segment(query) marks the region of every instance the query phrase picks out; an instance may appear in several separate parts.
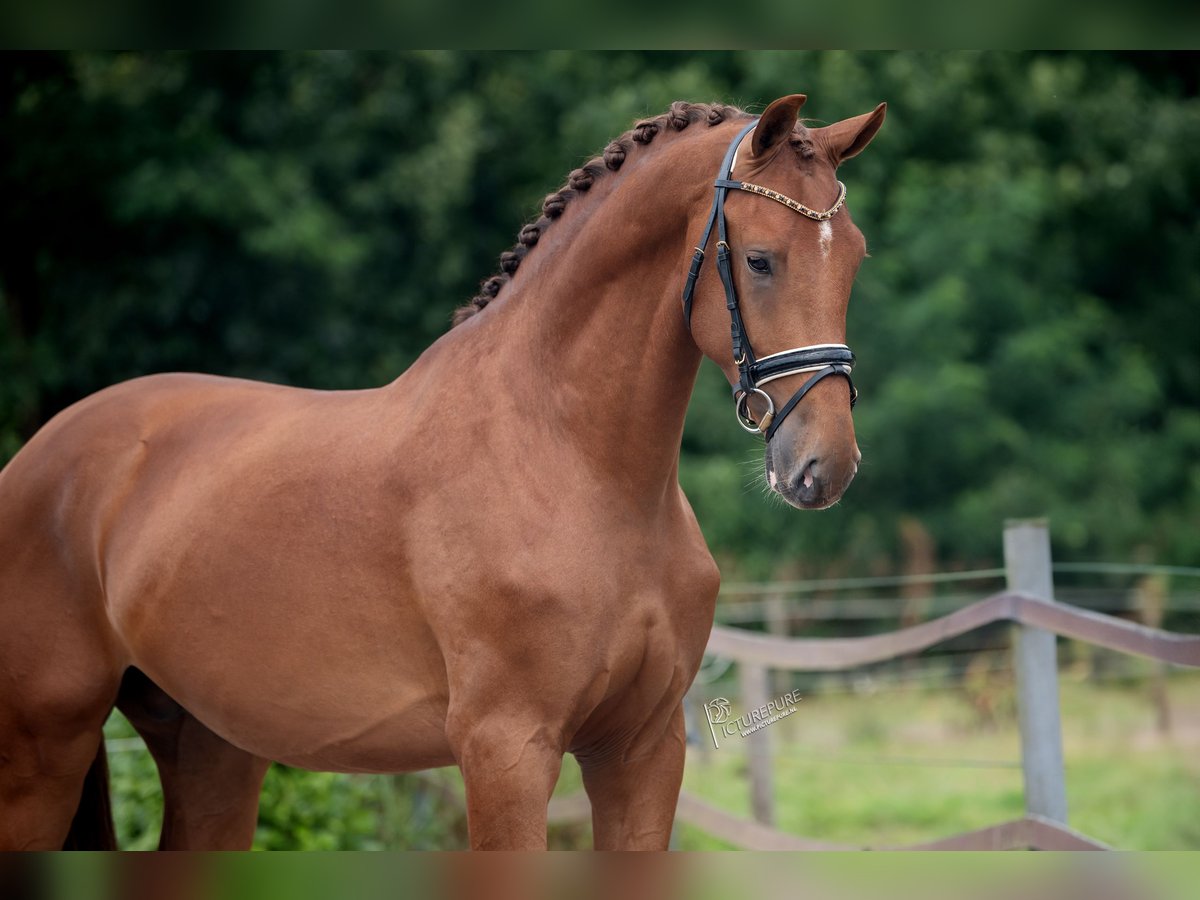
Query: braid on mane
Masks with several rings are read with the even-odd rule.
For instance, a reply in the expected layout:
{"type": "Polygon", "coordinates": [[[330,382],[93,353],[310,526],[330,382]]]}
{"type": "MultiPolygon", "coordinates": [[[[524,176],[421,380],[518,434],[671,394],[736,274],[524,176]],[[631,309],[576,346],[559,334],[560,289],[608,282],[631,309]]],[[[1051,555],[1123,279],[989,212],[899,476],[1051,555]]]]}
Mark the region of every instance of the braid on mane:
{"type": "Polygon", "coordinates": [[[599,157],[594,158],[569,174],[564,186],[544,198],[540,217],[522,227],[516,245],[500,254],[499,263],[501,271],[482,282],[478,294],[454,312],[451,327],[456,326],[484,308],[496,297],[516,272],[522,260],[538,242],[542,234],[560,217],[571,200],[589,190],[597,179],[620,169],[629,154],[639,145],[649,145],[659,133],[666,130],[681,131],[693,123],[703,121],[710,127],[729,119],[746,115],[743,110],[733,106],[717,104],[693,104],[677,100],[662,115],[637,122],[633,128],[609,143],[599,157]]]}

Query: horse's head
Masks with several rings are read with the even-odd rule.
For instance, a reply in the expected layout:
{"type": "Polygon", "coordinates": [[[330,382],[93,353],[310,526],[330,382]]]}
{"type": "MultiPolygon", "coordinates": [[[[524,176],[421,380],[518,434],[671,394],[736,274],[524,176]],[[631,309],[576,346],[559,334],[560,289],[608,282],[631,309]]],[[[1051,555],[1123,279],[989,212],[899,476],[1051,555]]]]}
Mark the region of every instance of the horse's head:
{"type": "Polygon", "coordinates": [[[849,379],[850,352],[845,348],[846,314],[852,282],[866,251],[865,241],[841,201],[844,195],[835,173],[840,163],[862,151],[884,121],[885,103],[870,113],[813,130],[796,123],[804,95],[791,95],[773,102],[725,159],[733,170],[718,187],[709,222],[716,225],[704,251],[717,264],[696,283],[694,300],[685,298],[693,335],[701,350],[720,365],[735,388],[739,416],[746,427],[766,435],[765,470],[769,486],[795,507],[824,509],[838,500],[855,474],[860,460],[851,413],[853,386],[849,379]],[[727,226],[724,237],[718,233],[722,215],[727,226]]]}

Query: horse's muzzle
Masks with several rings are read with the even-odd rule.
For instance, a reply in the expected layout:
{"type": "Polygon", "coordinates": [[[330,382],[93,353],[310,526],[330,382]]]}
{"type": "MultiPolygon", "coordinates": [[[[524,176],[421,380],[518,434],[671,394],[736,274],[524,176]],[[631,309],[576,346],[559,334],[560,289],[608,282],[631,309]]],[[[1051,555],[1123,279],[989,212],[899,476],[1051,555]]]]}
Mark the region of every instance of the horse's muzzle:
{"type": "Polygon", "coordinates": [[[769,486],[792,506],[803,509],[823,509],[831,506],[839,500],[856,474],[861,455],[856,446],[850,455],[836,454],[824,457],[816,456],[805,456],[797,462],[777,457],[790,455],[786,451],[778,452],[769,444],[764,458],[769,486]]]}

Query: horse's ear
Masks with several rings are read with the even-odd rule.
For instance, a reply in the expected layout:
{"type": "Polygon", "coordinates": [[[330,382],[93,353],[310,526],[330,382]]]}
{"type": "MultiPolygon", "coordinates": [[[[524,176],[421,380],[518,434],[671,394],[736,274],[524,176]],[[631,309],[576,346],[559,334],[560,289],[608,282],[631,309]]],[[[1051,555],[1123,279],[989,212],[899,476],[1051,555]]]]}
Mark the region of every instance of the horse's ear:
{"type": "Polygon", "coordinates": [[[808,98],[802,94],[793,94],[778,99],[771,103],[763,113],[754,131],[752,142],[752,152],[755,157],[761,157],[792,132],[800,109],[808,98]]]}
{"type": "Polygon", "coordinates": [[[887,106],[885,102],[879,104],[872,112],[838,122],[815,131],[828,151],[835,167],[845,160],[857,155],[869,144],[883,123],[887,106]]]}

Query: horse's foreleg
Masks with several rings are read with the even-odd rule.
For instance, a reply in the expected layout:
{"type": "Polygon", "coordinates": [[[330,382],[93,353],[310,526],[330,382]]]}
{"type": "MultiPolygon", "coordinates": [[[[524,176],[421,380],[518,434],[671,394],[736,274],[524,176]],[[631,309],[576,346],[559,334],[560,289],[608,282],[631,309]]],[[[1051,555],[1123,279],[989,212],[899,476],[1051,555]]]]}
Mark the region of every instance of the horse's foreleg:
{"type": "Polygon", "coordinates": [[[136,669],[128,670],[117,704],[143,738],[158,767],[164,795],[164,815],[159,848],[165,850],[212,850],[249,849],[254,839],[261,785],[270,762],[241,750],[215,734],[136,669]]]}
{"type": "Polygon", "coordinates": [[[471,849],[545,849],[547,845],[547,805],[560,771],[563,752],[560,739],[550,727],[531,718],[491,714],[467,725],[455,727],[453,715],[447,733],[465,781],[471,849]]]}
{"type": "Polygon", "coordinates": [[[686,743],[682,705],[674,710],[667,728],[656,746],[631,761],[612,759],[591,765],[586,758],[580,760],[584,783],[592,808],[594,846],[596,850],[666,850],[668,846],[682,780],[686,743]]]}

